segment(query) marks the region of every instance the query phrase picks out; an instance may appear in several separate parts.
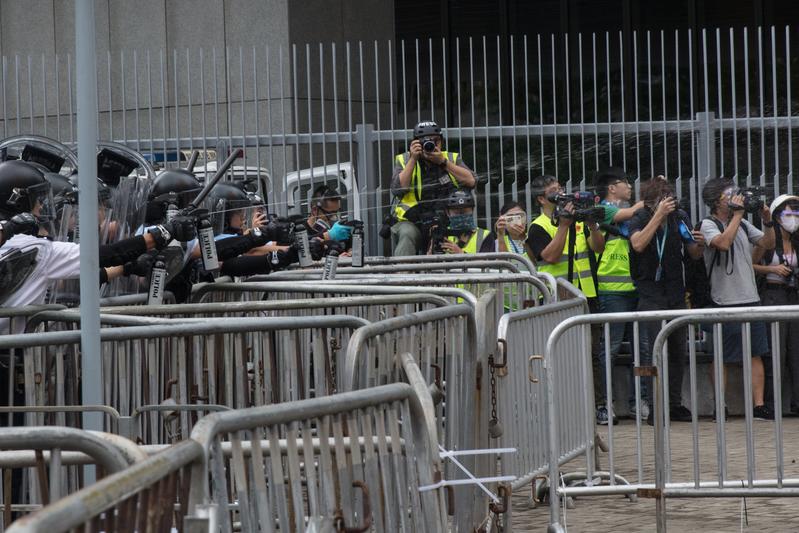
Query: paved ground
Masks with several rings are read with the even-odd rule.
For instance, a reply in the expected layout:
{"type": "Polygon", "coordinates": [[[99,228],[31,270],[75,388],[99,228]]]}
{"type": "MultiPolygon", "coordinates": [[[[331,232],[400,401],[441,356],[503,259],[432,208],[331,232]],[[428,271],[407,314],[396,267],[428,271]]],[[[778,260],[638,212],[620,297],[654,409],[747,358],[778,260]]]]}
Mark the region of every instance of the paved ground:
{"type": "MultiPolygon", "coordinates": [[[[672,499],[667,502],[669,532],[700,531],[707,533],[747,531],[799,532],[799,500],[795,498],[747,498],[745,502],[748,526],[744,519],[744,501],[740,499],[672,499]]],[[[573,532],[651,532],[655,531],[655,500],[640,499],[633,503],[622,496],[577,498],[574,508],[565,510],[567,530],[573,532]]],[[[637,480],[638,464],[634,423],[623,421],[614,428],[614,454],[616,471],[632,482],[637,480]]],[[[674,423],[672,429],[673,481],[693,481],[693,448],[690,423],[674,423]]],[[[549,507],[545,505],[529,508],[530,487],[513,495],[514,531],[545,531],[549,520],[549,507]]],[[[774,423],[755,422],[754,431],[757,478],[776,478],[774,423]]],[[[726,425],[729,479],[746,477],[746,434],[743,419],[733,418],[726,425]]],[[[699,450],[702,480],[717,480],[716,425],[708,419],[700,422],[700,439],[699,450]]],[[[799,478],[799,418],[785,418],[783,428],[785,477],[799,478]]],[[[644,425],[642,431],[644,482],[654,482],[654,472],[652,428],[644,425]]],[[[566,466],[563,471],[581,469],[582,460],[566,466]]],[[[608,454],[602,453],[600,460],[602,469],[608,469],[608,454]]],[[[607,436],[607,428],[601,428],[600,433],[607,436]]]]}

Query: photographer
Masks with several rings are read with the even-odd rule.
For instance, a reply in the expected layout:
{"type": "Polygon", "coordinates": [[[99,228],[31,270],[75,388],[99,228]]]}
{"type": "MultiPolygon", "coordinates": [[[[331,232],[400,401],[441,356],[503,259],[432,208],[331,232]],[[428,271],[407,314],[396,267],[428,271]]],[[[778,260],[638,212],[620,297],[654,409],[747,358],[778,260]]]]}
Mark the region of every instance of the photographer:
{"type": "Polygon", "coordinates": [[[561,206],[557,204],[557,196],[565,193],[554,176],[540,176],[531,182],[534,198],[542,212],[530,225],[528,232],[527,243],[537,262],[541,271],[548,272],[554,276],[566,279],[578,288],[592,301],[596,296],[595,273],[592,268],[593,256],[590,252],[602,253],[606,243],[596,219],[576,221],[574,204],[570,201],[561,206]]]}
{"type": "MultiPolygon", "coordinates": [[[[799,271],[799,261],[796,250],[799,243],[799,197],[790,195],[781,195],[770,204],[776,234],[775,250],[769,252],[756,245],[753,259],[755,274],[765,277],[761,292],[761,301],[763,305],[799,305],[799,281],[796,276],[799,271]]],[[[796,413],[799,407],[799,321],[786,321],[780,323],[779,336],[779,364],[782,371],[782,390],[790,393],[783,394],[784,412],[792,411],[796,413]]],[[[765,401],[773,409],[774,401],[772,356],[775,347],[771,346],[771,355],[763,359],[765,379],[765,401]]]]}
{"type": "MultiPolygon", "coordinates": [[[[644,207],[636,211],[629,223],[631,256],[630,269],[638,294],[638,311],[686,309],[684,278],[684,254],[699,260],[704,249],[704,238],[700,232],[690,230],[690,222],[684,212],[678,209],[672,185],[662,175],[646,181],[640,188],[644,207]]],[[[683,406],[681,396],[684,366],[686,359],[686,328],[678,328],[668,339],[668,362],[670,417],[671,421],[691,421],[691,412],[683,406]]],[[[661,328],[661,321],[651,321],[644,324],[646,338],[653,342],[661,328]]],[[[651,364],[651,351],[642,352],[640,364],[644,366],[651,364]]],[[[654,425],[653,411],[651,409],[646,423],[654,425]]],[[[648,391],[647,383],[642,379],[643,388],[648,391]]],[[[646,395],[650,405],[652,399],[646,395]]]]}
{"type": "MultiPolygon", "coordinates": [[[[711,216],[702,220],[700,228],[709,247],[704,251],[704,259],[710,285],[710,295],[714,305],[719,307],[734,306],[756,306],[760,304],[752,261],[754,245],[766,250],[774,249],[775,235],[770,211],[760,198],[760,194],[738,189],[730,178],[716,178],[708,181],[702,190],[702,200],[710,208],[711,216]],[[765,231],[761,231],[743,218],[747,211],[751,213],[760,213],[765,231]]],[[[751,322],[752,394],[755,419],[770,420],[774,418],[773,411],[764,403],[764,386],[765,380],[762,356],[769,354],[768,339],[765,324],[761,322],[751,322]]],[[[741,324],[725,322],[722,327],[725,384],[726,380],[726,363],[742,363],[743,355],[741,324]]]]}
{"type": "MultiPolygon", "coordinates": [[[[597,287],[599,311],[603,313],[624,312],[634,312],[638,305],[638,297],[630,272],[629,249],[629,222],[636,210],[645,206],[641,201],[631,207],[632,187],[623,169],[616,167],[610,167],[598,173],[594,180],[601,199],[600,204],[604,209],[604,219],[602,228],[606,230],[605,237],[606,243],[604,252],[597,255],[597,287]]],[[[609,340],[611,363],[618,356],[625,334],[629,340],[633,339],[632,324],[612,323],[609,327],[609,340]]],[[[603,402],[597,409],[597,423],[606,424],[608,420],[606,401],[605,380],[601,380],[600,392],[603,402]]],[[[631,373],[628,380],[629,390],[628,404],[630,412],[635,415],[637,405],[631,373]]],[[[599,356],[600,368],[606,367],[605,350],[601,348],[599,356]]],[[[648,407],[644,401],[641,417],[648,417],[648,407]]]]}
{"type": "Polygon", "coordinates": [[[423,237],[429,235],[429,229],[442,206],[442,202],[455,190],[475,188],[476,178],[457,153],[444,151],[441,129],[435,122],[421,122],[414,128],[412,141],[408,152],[396,155],[394,159],[395,164],[391,184],[392,195],[399,200],[393,211],[394,223],[390,226],[393,243],[393,256],[415,255],[426,246],[423,237]]]}
{"type": "Polygon", "coordinates": [[[495,225],[496,235],[496,251],[514,253],[528,257],[532,261],[534,261],[534,257],[527,243],[527,215],[520,203],[512,201],[505,204],[501,207],[498,219],[495,225]]]}
{"type": "Polygon", "coordinates": [[[472,193],[464,191],[455,191],[446,199],[446,219],[447,225],[446,229],[438,226],[431,227],[431,236],[428,254],[441,253],[460,254],[489,253],[494,251],[495,243],[494,235],[489,231],[475,226],[473,214],[475,203],[472,193]]]}

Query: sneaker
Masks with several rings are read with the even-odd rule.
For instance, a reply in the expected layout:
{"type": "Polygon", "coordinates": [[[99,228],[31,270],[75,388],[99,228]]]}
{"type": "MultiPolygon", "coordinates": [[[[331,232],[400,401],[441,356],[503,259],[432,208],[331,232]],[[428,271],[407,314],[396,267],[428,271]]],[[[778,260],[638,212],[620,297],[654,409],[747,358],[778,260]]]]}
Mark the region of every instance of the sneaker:
{"type": "MultiPolygon", "coordinates": [[[[729,412],[727,407],[725,405],[724,412],[724,419],[726,422],[729,418],[729,412]]],[[[715,409],[714,408],[713,415],[713,420],[714,422],[717,420],[716,415],[717,414],[715,409]]]]}
{"type": "Polygon", "coordinates": [[[692,419],[692,415],[691,411],[682,405],[676,406],[670,406],[670,420],[673,421],[690,422],[692,419]]]}
{"type": "MultiPolygon", "coordinates": [[[[608,409],[604,406],[599,406],[596,410],[596,423],[599,425],[608,425],[609,420],[608,409]]],[[[615,415],[612,418],[613,425],[619,424],[617,418],[615,415]]]]}
{"type": "Polygon", "coordinates": [[[753,413],[753,418],[756,420],[774,420],[775,416],[773,411],[766,405],[761,405],[759,406],[754,406],[753,413]]]}
{"type": "MultiPolygon", "coordinates": [[[[650,411],[649,405],[646,400],[642,400],[641,403],[640,415],[642,419],[648,418],[650,411]]],[[[637,408],[635,404],[629,405],[630,418],[635,419],[637,412],[637,408]]]]}

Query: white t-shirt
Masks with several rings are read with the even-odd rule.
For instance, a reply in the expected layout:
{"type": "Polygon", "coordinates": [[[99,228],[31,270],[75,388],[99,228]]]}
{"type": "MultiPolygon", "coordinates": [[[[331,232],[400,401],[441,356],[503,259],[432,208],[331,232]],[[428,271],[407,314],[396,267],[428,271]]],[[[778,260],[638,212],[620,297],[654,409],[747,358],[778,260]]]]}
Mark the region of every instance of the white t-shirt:
{"type": "MultiPolygon", "coordinates": [[[[746,220],[742,220],[732,245],[734,252],[719,252],[720,264],[714,266],[711,273],[711,265],[716,249],[709,245],[713,239],[722,233],[714,221],[706,219],[701,222],[700,228],[707,244],[704,253],[706,271],[710,272],[711,298],[717,305],[739,305],[759,302],[759,298],[752,261],[753,246],[764,237],[764,233],[746,220]]],[[[722,228],[726,229],[727,223],[722,223],[722,228]]]]}
{"type": "MultiPolygon", "coordinates": [[[[1,246],[0,251],[15,248],[25,251],[34,248],[38,249],[35,266],[32,272],[21,287],[3,302],[0,302],[0,307],[13,307],[43,304],[47,289],[51,282],[60,280],[80,278],[80,268],[79,245],[75,243],[57,242],[28,235],[16,235],[1,246]]],[[[0,332],[7,331],[8,323],[8,318],[0,318],[0,332]]]]}

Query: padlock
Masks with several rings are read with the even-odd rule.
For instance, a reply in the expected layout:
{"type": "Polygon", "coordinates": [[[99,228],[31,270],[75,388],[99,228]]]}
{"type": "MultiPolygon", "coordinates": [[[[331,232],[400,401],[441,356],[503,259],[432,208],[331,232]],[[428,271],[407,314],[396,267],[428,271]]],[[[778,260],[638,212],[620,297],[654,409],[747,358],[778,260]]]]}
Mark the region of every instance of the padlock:
{"type": "Polygon", "coordinates": [[[504,431],[502,425],[497,418],[493,418],[489,420],[488,426],[489,436],[494,439],[498,438],[502,436],[504,431]]]}

